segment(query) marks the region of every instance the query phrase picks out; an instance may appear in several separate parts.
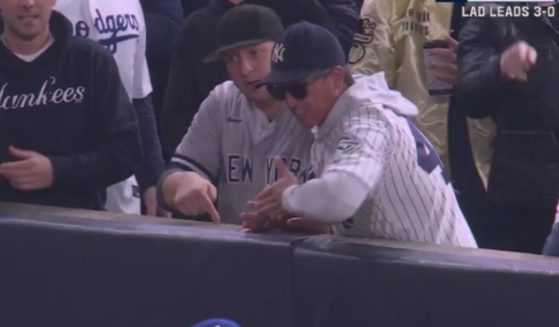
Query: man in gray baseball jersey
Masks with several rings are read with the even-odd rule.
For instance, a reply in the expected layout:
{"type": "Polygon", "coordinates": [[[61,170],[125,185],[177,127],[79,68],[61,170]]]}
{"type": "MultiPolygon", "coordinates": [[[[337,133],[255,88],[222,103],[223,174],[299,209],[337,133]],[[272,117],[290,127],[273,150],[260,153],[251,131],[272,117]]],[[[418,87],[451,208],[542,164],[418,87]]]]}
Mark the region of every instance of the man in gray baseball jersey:
{"type": "Polygon", "coordinates": [[[268,223],[295,216],[331,224],[336,233],[351,236],[421,242],[434,244],[476,247],[476,243],[457,203],[452,187],[448,181],[439,158],[432,146],[411,121],[410,117],[417,113],[417,108],[399,93],[388,88],[383,73],[354,79],[345,65],[346,60],[340,44],[329,31],[317,25],[303,22],[290,26],[277,41],[273,53],[271,74],[264,80],[269,92],[277,100],[284,100],[300,122],[306,127],[313,130],[315,137],[311,152],[313,169],[319,177],[302,184],[280,161],[276,162],[280,176],[279,180],[266,188],[249,204],[259,215],[244,215],[247,227],[257,229],[268,223]]]}
{"type": "Polygon", "coordinates": [[[273,42],[283,31],[281,21],[271,9],[255,5],[242,5],[231,10],[223,16],[218,25],[217,32],[218,49],[206,57],[207,61],[221,58],[224,62],[231,80],[217,86],[202,104],[198,113],[171,160],[171,168],[162,176],[158,189],[159,202],[168,208],[190,216],[209,214],[213,222],[241,223],[240,214],[247,210],[246,202],[257,194],[265,185],[273,183],[278,177],[273,161],[274,156],[280,156],[291,172],[304,181],[310,175],[310,146],[312,142],[312,134],[303,128],[281,102],[275,101],[261,84],[270,71],[273,42]],[[213,204],[217,199],[219,211],[213,204]]]}

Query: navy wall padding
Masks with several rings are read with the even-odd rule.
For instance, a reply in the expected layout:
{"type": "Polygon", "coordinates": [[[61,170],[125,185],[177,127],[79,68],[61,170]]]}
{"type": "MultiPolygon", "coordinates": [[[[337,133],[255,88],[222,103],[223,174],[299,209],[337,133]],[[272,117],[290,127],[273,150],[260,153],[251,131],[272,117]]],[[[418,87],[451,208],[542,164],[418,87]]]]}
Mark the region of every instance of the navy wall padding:
{"type": "Polygon", "coordinates": [[[237,230],[220,229],[216,230],[201,226],[168,226],[145,222],[73,219],[65,217],[30,219],[2,217],[0,223],[0,326],[25,327],[29,326],[132,327],[153,326],[184,327],[209,317],[224,316],[237,320],[245,326],[289,326],[290,318],[292,250],[290,244],[293,238],[279,236],[272,238],[245,234],[237,230]]]}
{"type": "Polygon", "coordinates": [[[499,326],[516,327],[557,325],[559,321],[559,311],[555,307],[559,300],[559,260],[539,256],[453,248],[438,248],[430,246],[394,246],[389,243],[348,240],[333,239],[328,237],[317,237],[304,241],[296,250],[295,260],[294,307],[294,327],[380,326],[387,327],[466,327],[499,326]]]}
{"type": "Polygon", "coordinates": [[[559,258],[495,251],[433,246],[391,241],[371,241],[331,236],[309,236],[278,234],[252,234],[243,232],[241,227],[166,219],[161,219],[44,207],[0,204],[0,326],[15,327],[188,327],[197,321],[213,317],[224,317],[238,321],[244,327],[343,327],[347,326],[416,327],[497,327],[556,326],[559,322],[559,258]]]}

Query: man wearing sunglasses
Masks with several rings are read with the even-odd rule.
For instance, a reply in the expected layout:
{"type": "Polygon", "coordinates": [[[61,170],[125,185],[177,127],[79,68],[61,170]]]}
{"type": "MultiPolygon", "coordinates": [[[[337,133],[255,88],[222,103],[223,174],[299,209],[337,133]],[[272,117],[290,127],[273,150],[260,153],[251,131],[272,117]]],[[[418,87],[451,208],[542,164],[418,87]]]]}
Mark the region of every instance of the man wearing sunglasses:
{"type": "Polygon", "coordinates": [[[302,124],[313,131],[315,138],[311,151],[312,170],[320,177],[301,184],[279,160],[277,164],[281,179],[266,188],[248,204],[259,215],[244,216],[245,225],[254,230],[260,230],[293,216],[332,225],[335,232],[342,235],[422,242],[435,244],[476,247],[476,243],[458,205],[452,188],[443,170],[437,152],[410,120],[417,112],[417,108],[399,93],[388,88],[383,73],[354,79],[345,65],[346,59],[340,44],[329,31],[317,25],[303,22],[288,27],[277,41],[273,51],[271,74],[264,81],[271,95],[277,100],[283,100],[302,124]]]}
{"type": "Polygon", "coordinates": [[[241,223],[240,214],[246,210],[246,202],[257,194],[266,184],[270,184],[278,178],[273,162],[274,156],[280,156],[295,175],[304,180],[310,176],[310,148],[312,141],[312,134],[302,127],[282,103],[274,100],[262,85],[262,81],[270,73],[273,42],[283,32],[283,26],[278,16],[269,8],[256,5],[242,5],[228,11],[221,19],[217,28],[217,50],[206,57],[205,61],[223,60],[231,80],[217,86],[203,102],[190,127],[171,160],[171,167],[161,179],[158,196],[161,203],[172,209],[188,216],[208,214],[213,222],[241,223]],[[217,207],[213,204],[219,196],[217,207]]]}

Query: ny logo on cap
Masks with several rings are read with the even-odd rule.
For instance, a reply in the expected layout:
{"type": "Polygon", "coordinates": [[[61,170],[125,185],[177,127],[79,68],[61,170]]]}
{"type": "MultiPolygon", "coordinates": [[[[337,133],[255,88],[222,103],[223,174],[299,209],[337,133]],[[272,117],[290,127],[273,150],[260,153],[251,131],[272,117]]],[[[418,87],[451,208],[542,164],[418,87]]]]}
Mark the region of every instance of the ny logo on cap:
{"type": "Polygon", "coordinates": [[[275,44],[273,51],[272,58],[272,62],[276,63],[285,61],[284,60],[284,54],[286,49],[284,45],[285,44],[281,44],[277,43],[279,44],[275,44]]]}

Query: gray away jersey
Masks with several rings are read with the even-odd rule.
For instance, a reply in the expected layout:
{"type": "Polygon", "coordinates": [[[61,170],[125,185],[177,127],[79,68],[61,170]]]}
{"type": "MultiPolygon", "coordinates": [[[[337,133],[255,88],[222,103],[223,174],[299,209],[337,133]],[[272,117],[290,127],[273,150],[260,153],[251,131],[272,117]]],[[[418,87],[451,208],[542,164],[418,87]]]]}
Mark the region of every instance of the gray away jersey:
{"type": "Polygon", "coordinates": [[[267,185],[277,180],[277,172],[273,164],[273,158],[277,155],[282,157],[291,171],[302,180],[308,179],[311,173],[310,150],[313,139],[312,132],[305,130],[286,107],[270,122],[263,112],[247,99],[230,80],[217,86],[202,104],[188,131],[177,148],[171,162],[174,167],[198,172],[217,186],[218,192],[218,209],[224,223],[241,224],[240,214],[248,210],[246,202],[252,199],[267,185]]]}
{"type": "Polygon", "coordinates": [[[471,247],[477,246],[469,227],[459,207],[452,187],[442,168],[442,164],[436,152],[428,141],[405,115],[413,114],[416,108],[398,93],[388,89],[383,73],[358,79],[355,84],[348,89],[338,101],[322,126],[314,130],[316,137],[311,153],[315,173],[319,176],[331,171],[341,171],[357,177],[369,191],[368,196],[354,215],[334,228],[337,233],[352,236],[379,238],[471,247]]]}

